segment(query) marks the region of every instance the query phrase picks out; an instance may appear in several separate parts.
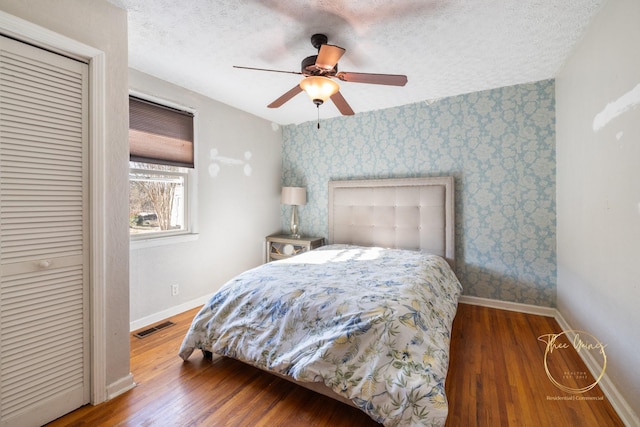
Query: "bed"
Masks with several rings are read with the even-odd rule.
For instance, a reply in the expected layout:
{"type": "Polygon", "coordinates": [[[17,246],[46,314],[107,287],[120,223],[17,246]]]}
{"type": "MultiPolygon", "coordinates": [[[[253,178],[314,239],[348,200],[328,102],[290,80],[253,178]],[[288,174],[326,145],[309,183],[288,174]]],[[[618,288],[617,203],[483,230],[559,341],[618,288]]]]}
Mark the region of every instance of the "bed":
{"type": "Polygon", "coordinates": [[[462,287],[454,274],[453,177],[335,181],[329,183],[328,245],[287,259],[271,262],[245,272],[226,283],[196,315],[178,353],[186,361],[195,350],[235,358],[360,409],[385,426],[444,426],[448,410],[444,386],[448,368],[450,333],[462,287]]]}

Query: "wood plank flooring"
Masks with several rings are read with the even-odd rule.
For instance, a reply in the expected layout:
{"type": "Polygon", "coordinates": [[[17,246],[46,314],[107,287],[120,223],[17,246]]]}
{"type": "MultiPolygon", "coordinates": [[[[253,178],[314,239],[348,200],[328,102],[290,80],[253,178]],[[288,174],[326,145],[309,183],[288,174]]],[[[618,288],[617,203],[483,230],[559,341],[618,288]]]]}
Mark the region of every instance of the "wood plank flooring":
{"type": "MultiPolygon", "coordinates": [[[[176,354],[196,309],[170,319],[175,325],[141,339],[131,336],[131,369],[138,387],[110,401],[96,406],[86,406],[53,422],[49,426],[315,426],[321,427],[380,426],[362,412],[231,359],[206,360],[196,353],[184,364],[176,354]]],[[[608,400],[553,400],[558,396],[568,396],[553,385],[545,373],[543,363],[545,344],[537,340],[540,335],[562,332],[556,321],[550,318],[464,304],[460,304],[452,332],[450,368],[446,386],[450,409],[447,426],[623,426],[608,400]]],[[[575,351],[566,365],[587,372],[575,351]]],[[[596,387],[583,395],[600,399],[604,394],[596,387]]]]}
{"type": "MultiPolygon", "coordinates": [[[[554,318],[460,304],[453,327],[450,355],[450,366],[445,389],[449,400],[448,426],[476,425],[481,426],[624,426],[598,386],[587,392],[576,395],[566,393],[557,388],[547,376],[544,365],[545,344],[537,339],[542,335],[563,332],[554,318]]],[[[563,351],[565,371],[584,373],[590,377],[589,384],[595,382],[575,350],[571,347],[570,351],[563,351]]],[[[554,363],[560,362],[556,356],[554,363]]]]}

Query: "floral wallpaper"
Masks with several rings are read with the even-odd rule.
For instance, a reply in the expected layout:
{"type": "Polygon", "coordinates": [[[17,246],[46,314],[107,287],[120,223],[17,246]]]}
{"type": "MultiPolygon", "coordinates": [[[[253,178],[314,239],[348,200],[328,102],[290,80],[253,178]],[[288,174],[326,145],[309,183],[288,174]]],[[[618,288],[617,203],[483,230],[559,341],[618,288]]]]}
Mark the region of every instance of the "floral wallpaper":
{"type": "MultiPolygon", "coordinates": [[[[463,286],[465,295],[543,306],[555,307],[556,297],[555,112],[555,85],[553,79],[474,93],[322,121],[320,130],[314,122],[286,126],[283,131],[283,185],[307,186],[308,203],[299,210],[301,232],[306,235],[327,237],[327,184],[329,180],[453,175],[455,179],[456,213],[456,272],[463,286]]],[[[283,207],[282,228],[288,229],[289,207],[283,207]]]]}

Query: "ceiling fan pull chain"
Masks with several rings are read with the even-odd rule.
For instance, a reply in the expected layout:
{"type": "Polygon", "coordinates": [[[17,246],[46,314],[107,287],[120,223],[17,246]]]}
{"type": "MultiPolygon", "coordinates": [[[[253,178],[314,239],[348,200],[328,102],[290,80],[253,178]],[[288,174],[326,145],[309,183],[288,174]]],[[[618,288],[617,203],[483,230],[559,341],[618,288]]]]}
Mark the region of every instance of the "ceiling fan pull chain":
{"type": "Polygon", "coordinates": [[[320,129],[319,116],[319,104],[315,106],[317,106],[317,117],[318,115],[317,124],[317,129],[320,129]]]}

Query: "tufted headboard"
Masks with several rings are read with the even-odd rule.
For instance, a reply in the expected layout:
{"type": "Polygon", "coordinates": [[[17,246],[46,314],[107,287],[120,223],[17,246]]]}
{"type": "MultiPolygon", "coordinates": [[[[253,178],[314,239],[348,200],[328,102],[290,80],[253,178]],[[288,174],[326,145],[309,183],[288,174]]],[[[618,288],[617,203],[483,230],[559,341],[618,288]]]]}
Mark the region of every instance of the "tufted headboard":
{"type": "Polygon", "coordinates": [[[454,181],[452,176],[442,177],[329,181],[328,227],[328,243],[338,243],[419,250],[443,256],[453,268],[455,259],[454,224],[454,181]]]}

